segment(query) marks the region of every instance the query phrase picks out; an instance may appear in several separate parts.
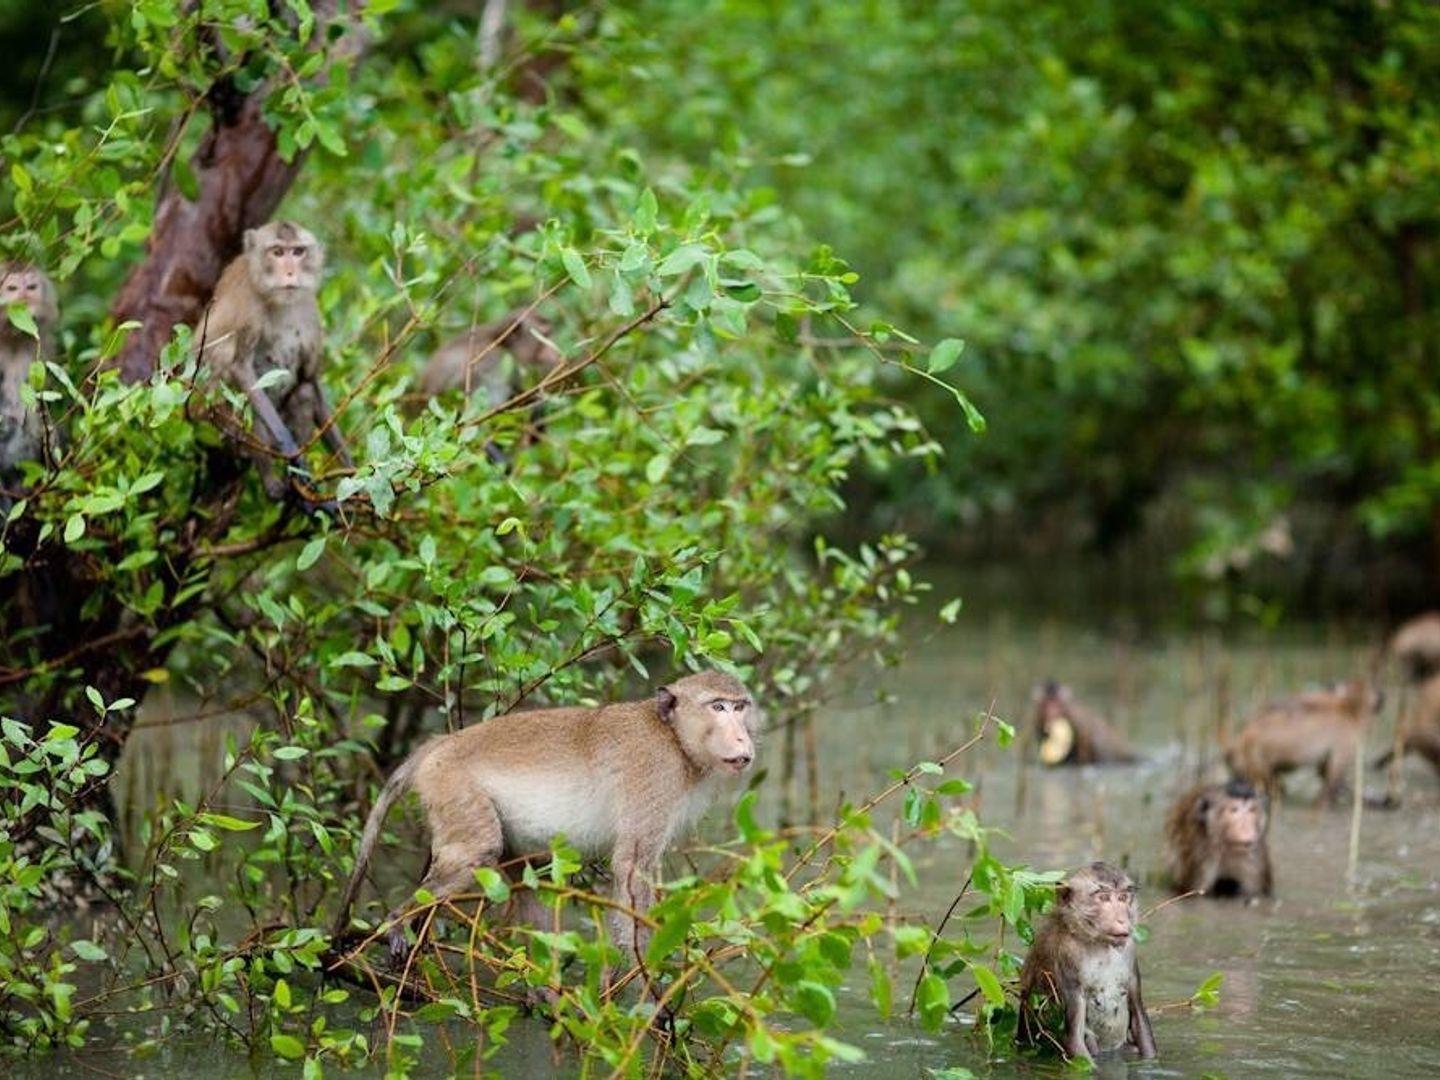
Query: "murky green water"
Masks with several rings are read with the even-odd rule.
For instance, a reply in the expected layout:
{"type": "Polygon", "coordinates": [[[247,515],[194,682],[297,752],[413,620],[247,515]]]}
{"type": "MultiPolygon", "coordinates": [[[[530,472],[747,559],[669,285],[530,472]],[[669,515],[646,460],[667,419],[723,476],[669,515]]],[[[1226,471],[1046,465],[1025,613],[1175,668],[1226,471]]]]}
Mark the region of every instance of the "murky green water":
{"type": "MultiPolygon", "coordinates": [[[[1432,1076],[1440,1074],[1440,1011],[1433,984],[1440,971],[1440,785],[1425,765],[1406,767],[1406,804],[1400,812],[1364,812],[1353,882],[1348,877],[1350,813],[1311,807],[1314,780],[1296,777],[1291,798],[1274,808],[1270,835],[1278,884],[1275,900],[1251,906],[1197,899],[1168,905],[1147,919],[1151,934],[1139,953],[1161,1058],[1157,1062],[1102,1061],[1100,1075],[1185,1076],[1432,1076]],[[1202,1016],[1177,1007],[1214,970],[1225,973],[1221,1005],[1202,1016]]],[[[1031,683],[1052,674],[1116,718],[1149,757],[1139,766],[1058,770],[1029,768],[1021,801],[1019,768],[1011,755],[990,754],[960,771],[982,784],[982,817],[1011,837],[995,844],[999,858],[1060,869],[1098,858],[1124,863],[1143,883],[1142,908],[1162,901],[1161,823],[1168,803],[1212,762],[1214,724],[1286,689],[1364,672],[1372,642],[1319,630],[1224,644],[1177,635],[1137,639],[1072,623],[1018,624],[1000,615],[971,621],[912,651],[904,667],[882,682],[898,696],[894,704],[850,711],[841,719],[855,734],[830,733],[822,773],[860,790],[866,775],[882,764],[885,745],[906,747],[908,758],[933,756],[953,740],[960,717],[993,694],[1001,716],[1023,715],[1031,683]],[[867,745],[858,756],[843,748],[867,745]]],[[[986,1061],[961,1025],[934,1038],[905,1025],[870,1023],[862,985],[855,984],[845,1011],[848,1036],[870,1052],[865,1076],[909,1077],[949,1065],[962,1065],[983,1076],[1034,1075],[1036,1066],[986,1061]]],[[[920,859],[920,904],[932,923],[945,911],[965,874],[964,850],[958,842],[920,859]]],[[[1376,749],[1393,719],[1393,704],[1375,737],[1376,749]]]]}
{"type": "MultiPolygon", "coordinates": [[[[1142,907],[1162,901],[1160,826],[1169,800],[1213,764],[1215,731],[1265,699],[1308,684],[1365,673],[1374,643],[1366,629],[1296,628],[1274,635],[1217,636],[1173,629],[1162,600],[1146,596],[1137,608],[1116,594],[1046,606],[1004,602],[1021,588],[1012,582],[985,595],[969,590],[967,611],[953,628],[917,617],[903,667],[850,688],[844,705],[819,727],[816,804],[829,809],[843,797],[863,797],[884,783],[887,770],[939,755],[963,739],[970,715],[992,703],[1001,717],[1022,719],[1035,681],[1057,677],[1122,727],[1149,756],[1143,765],[1104,769],[1021,771],[1013,751],[988,750],[958,764],[957,772],[977,783],[982,818],[1009,834],[995,845],[1001,859],[1063,869],[1098,857],[1124,863],[1145,883],[1142,907]]],[[[1151,934],[1139,953],[1161,1058],[1154,1063],[1101,1062],[1100,1076],[1440,1076],[1440,782],[1420,763],[1406,769],[1407,799],[1403,811],[1364,813],[1353,880],[1349,875],[1349,813],[1310,807],[1315,784],[1296,780],[1296,797],[1275,808],[1271,836],[1278,886],[1275,900],[1252,906],[1195,900],[1166,906],[1147,919],[1151,934]],[[1213,971],[1225,972],[1221,1006],[1200,1016],[1179,1004],[1213,971]]],[[[1038,1075],[1050,1069],[987,1059],[962,1022],[934,1037],[905,1022],[876,1023],[860,978],[843,994],[841,1036],[867,1050],[869,1062],[836,1073],[882,1077],[923,1077],[932,1069],[960,1065],[987,1076],[1038,1075]]],[[[114,1075],[221,1077],[254,1075],[258,1068],[231,1052],[190,1044],[143,1062],[115,1054],[85,1055],[85,1063],[114,1075]]],[[[966,876],[963,845],[948,842],[915,852],[922,885],[903,908],[934,923],[966,876]]],[[[167,769],[182,784],[203,782],[204,762],[192,773],[174,763],[218,752],[218,740],[161,727],[129,770],[167,769]]],[[[497,1064],[506,1076],[547,1077],[562,1071],[537,1021],[511,1028],[512,1045],[497,1064]]],[[[75,1057],[22,1064],[18,1076],[35,1077],[89,1070],[75,1057]]],[[[1369,753],[1377,752],[1394,717],[1393,695],[1369,753]]],[[[810,801],[802,767],[792,794],[796,806],[810,801]]],[[[779,800],[774,772],[766,801],[779,800]]],[[[262,1063],[259,1074],[283,1071],[262,1063]]]]}

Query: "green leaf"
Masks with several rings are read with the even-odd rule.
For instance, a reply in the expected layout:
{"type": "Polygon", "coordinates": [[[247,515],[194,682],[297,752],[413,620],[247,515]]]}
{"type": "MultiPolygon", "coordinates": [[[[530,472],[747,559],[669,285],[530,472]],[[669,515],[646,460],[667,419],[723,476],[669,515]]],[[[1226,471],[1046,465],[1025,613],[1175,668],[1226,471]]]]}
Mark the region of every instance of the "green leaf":
{"type": "Polygon", "coordinates": [[[197,178],[185,154],[175,154],[172,164],[171,175],[177,189],[184,198],[192,202],[198,201],[200,194],[200,186],[197,178]]]}
{"type": "Polygon", "coordinates": [[[1211,1008],[1218,1004],[1220,999],[1220,991],[1224,978],[1224,972],[1212,972],[1201,984],[1192,995],[1191,1001],[1193,1006],[1197,1008],[1211,1008]]]}
{"type": "Polygon", "coordinates": [[[708,254],[705,248],[694,244],[683,245],[672,252],[660,263],[656,270],[657,276],[668,277],[681,275],[707,260],[708,254]]]}
{"type": "Polygon", "coordinates": [[[917,1006],[922,1027],[927,1031],[934,1032],[940,1029],[948,1013],[950,1002],[946,981],[933,971],[927,971],[920,981],[916,996],[917,1006]]]}
{"type": "Polygon", "coordinates": [[[961,598],[955,598],[943,606],[939,612],[939,617],[941,621],[947,624],[954,624],[957,618],[963,602],[961,598]]]}
{"type": "Polygon", "coordinates": [[[63,537],[64,541],[67,545],[76,542],[86,533],[86,520],[82,514],[76,513],[69,517],[64,528],[63,537]]]}
{"type": "Polygon", "coordinates": [[[273,1034],[270,1039],[270,1043],[274,1052],[280,1056],[289,1060],[298,1060],[305,1056],[305,1048],[303,1043],[293,1036],[286,1034],[273,1034]]]}
{"type": "Polygon", "coordinates": [[[33,315],[25,304],[21,303],[9,305],[7,311],[10,324],[31,338],[39,339],[39,329],[33,315]]]}
{"type": "Polygon", "coordinates": [[[255,821],[249,821],[225,815],[207,812],[203,812],[198,818],[203,824],[211,825],[224,830],[237,832],[250,830],[258,827],[262,823],[255,821]]]}
{"type": "Polygon", "coordinates": [[[648,964],[655,965],[660,963],[682,944],[692,924],[692,915],[688,909],[683,909],[669,916],[654,933],[646,950],[646,959],[648,964]]]}
{"type": "Polygon", "coordinates": [[[928,359],[928,370],[930,374],[936,375],[950,368],[957,362],[965,347],[964,341],[957,339],[951,338],[942,340],[932,349],[928,359]]]}
{"type": "Polygon", "coordinates": [[[592,278],[581,256],[574,249],[566,247],[561,249],[560,253],[562,262],[570,279],[582,290],[589,290],[592,285],[592,278]]]}
{"type": "Polygon", "coordinates": [[[71,948],[80,959],[91,962],[100,962],[108,959],[108,955],[105,950],[87,939],[80,939],[70,943],[71,948]]]}
{"type": "Polygon", "coordinates": [[[653,232],[657,227],[658,207],[656,197],[651,189],[646,188],[639,198],[632,220],[632,227],[636,232],[647,235],[653,232]]]}
{"type": "Polygon", "coordinates": [[[793,996],[796,1009],[818,1027],[823,1028],[833,1019],[836,1011],[835,997],[828,987],[812,980],[804,980],[796,985],[793,996]]]}
{"type": "Polygon", "coordinates": [[[313,566],[323,552],[327,538],[322,535],[310,540],[303,548],[296,561],[296,570],[302,572],[313,566]]]}
{"type": "Polygon", "coordinates": [[[1003,989],[999,979],[991,968],[981,964],[970,964],[970,970],[978,986],[985,998],[990,1004],[998,1006],[1003,1004],[1005,998],[1003,989]]]}
{"type": "Polygon", "coordinates": [[[273,755],[276,759],[283,760],[295,760],[308,756],[309,750],[303,747],[297,746],[283,746],[277,748],[273,751],[273,755]]]}

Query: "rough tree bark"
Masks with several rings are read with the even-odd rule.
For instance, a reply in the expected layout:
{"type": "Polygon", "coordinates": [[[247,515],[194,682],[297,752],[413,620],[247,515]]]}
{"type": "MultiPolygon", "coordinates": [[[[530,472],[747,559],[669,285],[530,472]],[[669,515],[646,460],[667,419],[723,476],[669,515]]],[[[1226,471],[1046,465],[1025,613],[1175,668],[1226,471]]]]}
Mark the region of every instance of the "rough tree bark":
{"type": "MultiPolygon", "coordinates": [[[[169,600],[188,587],[232,524],[246,477],[246,465],[232,455],[209,454],[189,503],[189,513],[156,569],[166,596],[156,615],[142,620],[109,593],[102,574],[108,555],[74,552],[53,536],[38,544],[33,531],[27,544],[11,533],[9,548],[25,557],[25,568],[0,584],[7,594],[8,641],[22,643],[25,660],[0,669],[0,712],[42,724],[58,718],[82,726],[102,758],[114,766],[135,723],[133,708],[96,716],[82,691],[93,686],[107,703],[126,698],[142,701],[148,685],[142,673],[165,666],[171,647],[163,632],[196,617],[205,600],[203,591],[176,605],[169,600]],[[92,610],[86,612],[79,601],[93,594],[92,610]]],[[[208,92],[212,125],[190,162],[199,190],[193,202],[172,186],[159,200],[145,258],[133,269],[111,305],[114,318],[138,322],[115,361],[126,382],[149,379],[177,323],[196,324],[226,263],[241,250],[244,231],[268,220],[297,176],[301,161],[284,162],[262,115],[263,87],[245,95],[226,77],[208,92]]],[[[332,58],[353,63],[369,42],[354,15],[359,0],[322,0],[311,3],[319,24],[344,20],[346,31],[327,45],[332,58]]],[[[526,61],[508,74],[514,86],[538,93],[546,66],[526,61]]],[[[111,810],[107,778],[100,778],[83,796],[85,803],[111,810]]],[[[546,13],[564,6],[556,0],[530,0],[546,13]]],[[[328,37],[317,29],[316,42],[328,37]]],[[[493,24],[487,31],[500,40],[493,24]]]]}
{"type": "Polygon", "coordinates": [[[199,186],[198,198],[193,203],[172,186],[159,202],[148,244],[147,258],[132,271],[111,308],[116,321],[137,320],[142,325],[131,333],[116,361],[126,381],[137,382],[150,377],[159,354],[177,324],[196,324],[225,265],[240,252],[244,231],[267,221],[291,185],[300,167],[300,155],[287,164],[278,157],[275,136],[263,120],[258,95],[241,96],[227,77],[211,90],[213,126],[190,161],[199,186]]]}
{"type": "MultiPolygon", "coordinates": [[[[27,663],[0,670],[0,708],[40,725],[59,718],[84,726],[86,738],[113,767],[134,725],[134,708],[97,716],[82,691],[94,686],[107,704],[125,698],[141,701],[148,685],[141,673],[165,665],[172,645],[160,639],[164,631],[194,617],[204,600],[202,592],[179,604],[162,604],[157,615],[144,621],[107,593],[102,574],[106,556],[72,551],[53,536],[40,544],[22,528],[11,537],[11,549],[25,556],[25,567],[7,582],[7,640],[26,642],[27,663]],[[98,603],[87,614],[79,601],[98,592],[98,603]]],[[[244,95],[227,75],[208,92],[212,126],[190,161],[199,191],[193,202],[171,185],[158,202],[146,256],[125,281],[111,308],[116,319],[138,321],[116,361],[126,382],[144,381],[152,374],[161,351],[178,323],[194,324],[202,314],[224,265],[241,250],[244,231],[269,219],[298,173],[300,158],[284,163],[261,113],[266,86],[244,95]]],[[[177,531],[177,540],[156,565],[167,598],[177,595],[231,525],[244,480],[244,465],[221,454],[211,455],[189,502],[191,514],[177,531]]],[[[333,60],[353,62],[367,43],[351,0],[314,3],[318,23],[344,21],[345,31],[327,45],[333,60]]],[[[111,810],[107,778],[101,777],[83,794],[82,802],[111,810]]]]}

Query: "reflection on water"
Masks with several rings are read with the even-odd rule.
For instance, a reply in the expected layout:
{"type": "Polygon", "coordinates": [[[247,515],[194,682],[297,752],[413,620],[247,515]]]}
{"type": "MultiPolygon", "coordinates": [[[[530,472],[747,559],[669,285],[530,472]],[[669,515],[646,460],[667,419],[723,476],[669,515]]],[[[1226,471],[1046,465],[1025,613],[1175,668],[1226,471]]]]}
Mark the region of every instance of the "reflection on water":
{"type": "MultiPolygon", "coordinates": [[[[962,740],[972,714],[992,703],[1004,719],[1023,720],[1035,681],[1058,677],[1117,724],[1148,756],[1141,766],[1042,771],[1019,769],[1015,752],[986,748],[958,770],[976,784],[982,817],[1007,833],[995,843],[1001,859],[1063,869],[1100,856],[1124,864],[1143,882],[1142,907],[1161,901],[1161,823],[1170,799],[1216,764],[1215,737],[1260,702],[1300,687],[1367,672],[1374,636],[1361,629],[1303,628],[1238,640],[1172,631],[1138,632],[1159,618],[1096,619],[1083,604],[1080,618],[1021,616],[1013,606],[986,610],[970,596],[967,611],[953,628],[917,617],[904,665],[860,687],[818,728],[820,806],[866,795],[885,783],[887,770],[939,755],[962,740]]],[[[1422,764],[1407,766],[1407,805],[1397,813],[1364,813],[1356,878],[1347,882],[1349,815],[1311,807],[1314,779],[1295,778],[1296,797],[1274,808],[1271,835],[1277,879],[1276,899],[1252,907],[1195,900],[1166,906],[1148,919],[1151,935],[1139,952],[1161,1057],[1155,1063],[1101,1062],[1100,1076],[1431,1076],[1440,1071],[1440,1037],[1433,986],[1440,969],[1440,785],[1422,764]],[[1220,1007],[1200,1016],[1177,1006],[1214,970],[1226,973],[1220,1007]]],[[[867,1050],[869,1062],[838,1073],[913,1078],[944,1066],[962,1065],[983,1076],[1061,1075],[1032,1063],[990,1062],[962,1023],[933,1037],[904,1022],[878,1025],[867,1002],[864,975],[858,972],[842,1003],[843,1037],[867,1050]]],[[[194,790],[206,785],[220,759],[220,739],[208,723],[161,724],[133,745],[121,779],[124,791],[151,791],[157,773],[194,790]]],[[[922,887],[903,906],[933,924],[966,876],[966,851],[958,841],[915,851],[922,887]]],[[[217,1077],[251,1074],[245,1059],[193,1045],[141,1062],[106,1056],[102,1067],[132,1075],[217,1077]]],[[[540,1023],[517,1023],[497,1067],[505,1076],[552,1076],[574,1063],[555,1059],[540,1023]]],[[[1369,752],[1373,757],[1394,718],[1393,699],[1369,752]]],[[[37,1077],[54,1072],[54,1062],[23,1065],[19,1074],[37,1077]]],[[[764,800],[776,806],[776,761],[764,800]]]]}

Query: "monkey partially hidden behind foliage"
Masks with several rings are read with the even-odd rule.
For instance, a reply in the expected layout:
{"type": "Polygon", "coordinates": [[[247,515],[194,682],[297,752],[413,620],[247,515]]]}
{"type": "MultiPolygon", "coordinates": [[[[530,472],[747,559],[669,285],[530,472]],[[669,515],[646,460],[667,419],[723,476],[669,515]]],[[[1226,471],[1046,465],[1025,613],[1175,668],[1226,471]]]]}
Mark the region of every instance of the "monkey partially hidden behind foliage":
{"type": "MultiPolygon", "coordinates": [[[[323,331],[316,297],[324,262],[324,248],[311,232],[292,222],[282,220],[245,231],[243,252],[224,270],[195,338],[203,362],[213,374],[245,394],[260,421],[255,434],[292,464],[298,465],[302,447],[318,430],[347,468],[353,464],[341,433],[334,421],[320,378],[323,366],[323,331]]],[[[269,461],[257,457],[267,491],[274,498],[282,498],[291,488],[274,474],[269,461]]]]}
{"type": "Polygon", "coordinates": [[[39,407],[25,404],[23,393],[32,365],[51,350],[59,313],[56,291],[49,277],[37,268],[23,263],[0,263],[0,478],[7,483],[13,479],[20,461],[39,459],[46,448],[47,432],[39,407]],[[35,324],[38,337],[15,325],[7,315],[11,305],[23,305],[35,324]]]}
{"type": "Polygon", "coordinates": [[[1351,775],[1362,734],[1372,717],[1383,707],[1383,695],[1362,681],[1349,681],[1321,690],[1309,691],[1263,706],[1231,741],[1225,756],[1233,775],[1269,790],[1274,788],[1283,774],[1298,768],[1315,768],[1323,781],[1322,801],[1334,805],[1351,775]]]}
{"type": "Polygon", "coordinates": [[[1142,1000],[1141,983],[1133,932],[1138,920],[1137,887],[1126,873],[1108,864],[1098,861],[1073,872],[1057,888],[1055,905],[1040,926],[1019,977],[1020,1014],[1016,1041],[1023,1045],[1057,1047],[1067,1058],[1092,1060],[1098,1054],[1133,1044],[1141,1058],[1153,1058],[1156,1051],[1151,1025],[1142,1000]]]}
{"type": "MultiPolygon", "coordinates": [[[[706,810],[722,778],[744,775],[753,761],[760,714],[743,684],[727,674],[706,672],[690,675],[661,688],[653,699],[595,707],[555,708],[502,715],[423,744],[392,773],[368,817],[332,935],[338,942],[348,925],[350,911],[390,808],[408,788],[417,791],[431,831],[430,860],[420,887],[440,899],[475,890],[475,869],[498,864],[502,857],[544,852],[557,832],[584,853],[610,855],[617,901],[630,911],[644,913],[652,905],[661,856],[673,840],[706,810]]],[[[642,956],[650,933],[639,920],[618,910],[611,915],[616,941],[628,953],[642,956]]],[[[391,956],[402,957],[406,949],[401,905],[386,916],[391,956]]],[[[534,922],[535,899],[527,891],[522,921],[534,922]]]]}
{"type": "Polygon", "coordinates": [[[1167,870],[1173,887],[1179,893],[1200,892],[1207,896],[1248,898],[1271,895],[1273,878],[1267,838],[1268,812],[1266,797],[1245,780],[1233,780],[1223,783],[1198,786],[1183,794],[1173,805],[1167,817],[1165,828],[1167,870]]]}
{"type": "Polygon", "coordinates": [[[509,315],[469,330],[449,340],[436,351],[420,373],[417,386],[427,399],[456,388],[468,395],[483,391],[489,408],[498,406],[513,396],[527,378],[543,376],[563,361],[563,357],[549,340],[554,327],[540,314],[523,313],[509,315]]]}
{"type": "Polygon", "coordinates": [[[1140,759],[1126,739],[1100,716],[1077,701],[1068,687],[1051,679],[1035,690],[1034,736],[1037,740],[1037,755],[1044,765],[1115,763],[1133,763],[1140,759]]]}

